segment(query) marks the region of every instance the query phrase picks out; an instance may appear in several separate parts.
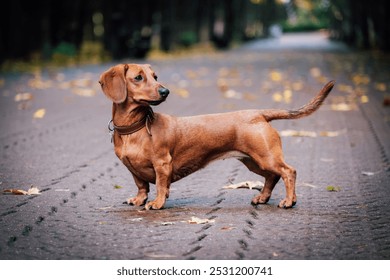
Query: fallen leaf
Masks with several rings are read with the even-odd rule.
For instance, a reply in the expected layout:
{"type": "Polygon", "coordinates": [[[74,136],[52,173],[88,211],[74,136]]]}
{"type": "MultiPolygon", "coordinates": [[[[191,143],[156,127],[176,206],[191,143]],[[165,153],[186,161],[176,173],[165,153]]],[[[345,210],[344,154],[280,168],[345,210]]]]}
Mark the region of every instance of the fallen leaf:
{"type": "Polygon", "coordinates": [[[372,176],[376,174],[377,172],[362,171],[361,174],[367,176],[372,176]]]}
{"type": "Polygon", "coordinates": [[[4,191],[3,189],[3,194],[21,195],[27,195],[27,191],[16,189],[5,189],[4,191]]]}
{"type": "Polygon", "coordinates": [[[323,131],[319,132],[319,135],[323,137],[334,137],[339,136],[340,132],[336,131],[323,131]]]}
{"type": "Polygon", "coordinates": [[[236,229],[236,227],[230,226],[225,226],[223,227],[219,230],[225,231],[229,231],[235,229],[236,229]]]}
{"type": "Polygon", "coordinates": [[[272,95],[273,101],[278,102],[282,102],[283,100],[283,95],[281,93],[277,92],[272,95]]]}
{"type": "Polygon", "coordinates": [[[161,259],[170,258],[178,258],[174,255],[166,254],[160,254],[150,253],[146,253],[145,256],[146,257],[154,259],[158,259],[163,258],[161,259]]]}
{"type": "Polygon", "coordinates": [[[223,95],[226,98],[240,99],[242,98],[242,94],[241,93],[231,89],[230,89],[226,91],[225,91],[223,95]]]}
{"type": "Polygon", "coordinates": [[[237,189],[241,188],[254,189],[261,190],[264,185],[264,183],[260,181],[245,181],[236,184],[232,184],[224,186],[223,189],[237,189]]]}
{"type": "Polygon", "coordinates": [[[360,102],[363,103],[368,103],[369,101],[369,99],[367,95],[364,95],[360,97],[360,102]]]}
{"type": "Polygon", "coordinates": [[[285,103],[291,103],[292,93],[292,91],[288,89],[285,89],[283,93],[283,96],[285,103]]]}
{"type": "Polygon", "coordinates": [[[115,185],[114,187],[115,189],[119,189],[123,188],[123,187],[119,185],[115,185]]]}
{"type": "Polygon", "coordinates": [[[38,188],[37,187],[33,187],[33,186],[27,191],[27,195],[37,195],[41,194],[38,188]]]}
{"type": "Polygon", "coordinates": [[[26,101],[32,100],[33,99],[33,95],[30,93],[26,92],[24,93],[20,93],[16,94],[15,99],[14,97],[15,102],[26,101]]]}
{"type": "Polygon", "coordinates": [[[354,110],[356,109],[356,105],[353,105],[345,103],[339,103],[337,104],[333,104],[331,105],[331,109],[334,111],[349,111],[354,110]]]}
{"type": "Polygon", "coordinates": [[[194,216],[192,216],[190,221],[189,219],[188,222],[190,224],[202,224],[213,223],[216,221],[213,219],[204,219],[198,218],[194,216]]]}
{"type": "Polygon", "coordinates": [[[33,118],[43,118],[45,116],[46,110],[44,109],[40,109],[38,110],[34,113],[33,118]]]}
{"type": "Polygon", "coordinates": [[[280,132],[280,135],[284,137],[317,137],[317,133],[312,131],[304,131],[288,130],[284,130],[280,132]]]}
{"type": "Polygon", "coordinates": [[[352,81],[357,85],[362,85],[360,84],[366,85],[370,83],[370,77],[364,74],[354,74],[352,77],[352,81]]]}
{"type": "Polygon", "coordinates": [[[33,186],[32,186],[26,191],[18,189],[7,189],[3,190],[3,194],[21,195],[37,195],[41,194],[38,188],[33,186]]]}
{"type": "Polygon", "coordinates": [[[272,81],[277,82],[281,81],[282,79],[282,73],[278,71],[271,71],[270,73],[270,77],[272,81]]]}
{"type": "Polygon", "coordinates": [[[327,186],[326,189],[327,191],[332,192],[337,192],[341,191],[341,187],[337,186],[335,186],[329,185],[331,186],[327,186]]]}

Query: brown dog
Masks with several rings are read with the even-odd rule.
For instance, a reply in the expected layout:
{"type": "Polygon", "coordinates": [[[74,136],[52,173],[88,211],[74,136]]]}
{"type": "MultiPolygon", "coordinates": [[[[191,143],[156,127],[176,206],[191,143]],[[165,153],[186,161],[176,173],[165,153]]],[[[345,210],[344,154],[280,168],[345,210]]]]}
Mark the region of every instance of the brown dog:
{"type": "Polygon", "coordinates": [[[177,117],[153,112],[150,105],[158,105],[168,97],[169,90],[159,83],[156,75],[149,65],[122,64],[112,67],[101,75],[99,82],[106,96],[113,101],[112,114],[112,122],[109,126],[114,132],[113,137],[116,154],[133,175],[138,191],[136,196],[128,199],[127,203],[138,206],[146,204],[145,209],[161,209],[169,195],[170,184],[204,167],[213,160],[234,157],[241,161],[248,169],[257,174],[265,177],[265,183],[261,193],[252,199],[252,204],[262,204],[267,203],[277,182],[282,178],[286,188],[286,197],[279,203],[279,207],[289,208],[295,205],[297,200],[295,190],[296,170],[284,162],[280,138],[276,130],[271,127],[270,121],[280,119],[294,119],[306,116],[318,109],[333,87],[334,81],[327,83],[317,96],[306,105],[297,110],[248,110],[226,113],[184,117],[177,117]],[[149,191],[149,182],[157,185],[157,197],[152,201],[146,203],[149,191]]]}

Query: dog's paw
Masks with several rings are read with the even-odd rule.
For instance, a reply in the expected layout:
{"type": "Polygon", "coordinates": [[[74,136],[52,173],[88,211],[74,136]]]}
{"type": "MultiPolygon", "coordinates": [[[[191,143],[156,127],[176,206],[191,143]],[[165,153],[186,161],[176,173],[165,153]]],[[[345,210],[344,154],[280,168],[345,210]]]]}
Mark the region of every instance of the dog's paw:
{"type": "Polygon", "coordinates": [[[137,197],[129,198],[123,203],[126,204],[137,206],[141,206],[145,204],[147,200],[147,197],[143,197],[135,196],[137,197]]]}
{"type": "Polygon", "coordinates": [[[285,208],[283,209],[292,208],[296,203],[296,201],[288,201],[288,199],[283,199],[283,201],[282,199],[278,205],[279,208],[285,208]]]}
{"type": "Polygon", "coordinates": [[[164,204],[164,202],[162,203],[156,200],[149,202],[145,205],[145,210],[158,210],[163,208],[164,204]]]}
{"type": "Polygon", "coordinates": [[[267,196],[267,197],[260,194],[260,195],[254,197],[251,202],[252,205],[265,204],[269,201],[270,197],[271,196],[267,196]]]}

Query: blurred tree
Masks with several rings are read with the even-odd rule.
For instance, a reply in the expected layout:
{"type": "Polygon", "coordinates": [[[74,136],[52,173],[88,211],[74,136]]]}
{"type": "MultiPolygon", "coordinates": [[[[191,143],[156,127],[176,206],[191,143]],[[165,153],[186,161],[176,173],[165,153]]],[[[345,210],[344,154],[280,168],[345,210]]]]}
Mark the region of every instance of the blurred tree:
{"type": "Polygon", "coordinates": [[[387,22],[387,13],[390,9],[390,1],[378,0],[373,3],[362,0],[146,0],[142,1],[130,0],[80,0],[76,1],[36,0],[14,0],[3,2],[0,19],[0,63],[7,59],[31,59],[31,57],[47,59],[56,53],[66,56],[77,56],[82,45],[86,40],[104,44],[105,49],[110,52],[115,59],[126,57],[144,57],[152,46],[168,51],[179,45],[189,46],[195,43],[211,41],[219,48],[228,48],[231,42],[267,36],[272,25],[285,18],[286,7],[290,17],[295,15],[304,19],[314,15],[316,20],[323,22],[330,19],[332,37],[344,40],[352,45],[368,48],[390,49],[390,26],[387,22]],[[311,15],[298,14],[295,7],[300,6],[311,6],[311,15]]]}
{"type": "Polygon", "coordinates": [[[365,0],[331,0],[331,33],[334,38],[343,40],[349,44],[355,46],[362,48],[378,48],[384,50],[390,50],[390,25],[387,20],[387,12],[390,11],[390,1],[382,0],[378,0],[374,2],[370,2],[365,0]]]}

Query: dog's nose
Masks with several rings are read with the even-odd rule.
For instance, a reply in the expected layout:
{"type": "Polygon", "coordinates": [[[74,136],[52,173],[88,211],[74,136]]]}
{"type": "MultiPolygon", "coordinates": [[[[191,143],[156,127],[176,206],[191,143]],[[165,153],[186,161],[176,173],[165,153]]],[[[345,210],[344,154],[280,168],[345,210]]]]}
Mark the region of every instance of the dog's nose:
{"type": "Polygon", "coordinates": [[[167,88],[161,87],[158,89],[158,93],[159,93],[161,97],[166,98],[169,94],[170,92],[167,88]]]}

